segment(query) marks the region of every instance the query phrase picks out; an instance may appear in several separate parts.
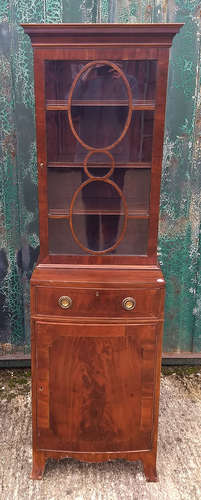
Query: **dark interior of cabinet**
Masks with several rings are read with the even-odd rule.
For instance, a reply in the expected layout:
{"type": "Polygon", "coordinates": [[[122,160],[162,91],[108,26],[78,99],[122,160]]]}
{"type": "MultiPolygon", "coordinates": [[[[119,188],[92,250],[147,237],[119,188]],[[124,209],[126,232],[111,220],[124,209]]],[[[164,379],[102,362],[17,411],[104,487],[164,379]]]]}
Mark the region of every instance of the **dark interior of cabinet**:
{"type": "MultiPolygon", "coordinates": [[[[154,115],[153,111],[141,110],[143,111],[134,111],[128,131],[120,143],[112,149],[112,153],[115,163],[136,162],[151,162],[152,154],[152,142],[154,115]]],[[[71,162],[75,163],[82,162],[86,156],[87,152],[81,144],[77,142],[69,126],[67,111],[47,111],[47,154],[48,162],[71,162]]],[[[108,137],[107,131],[110,126],[111,121],[107,112],[105,115],[105,136],[108,137]]],[[[102,162],[102,157],[97,154],[93,156],[93,162],[102,162]]],[[[94,126],[94,120],[90,120],[88,124],[88,135],[94,126]]],[[[77,132],[79,132],[79,117],[77,117],[77,123],[74,124],[77,132]]],[[[107,106],[106,110],[109,111],[107,106]]]]}
{"type": "MultiPolygon", "coordinates": [[[[73,207],[73,214],[72,221],[75,232],[84,246],[94,251],[104,250],[112,246],[121,236],[124,219],[124,205],[121,197],[114,187],[99,178],[99,180],[90,182],[77,194],[73,207]]],[[[125,238],[113,252],[119,255],[133,254],[146,254],[147,248],[149,203],[150,179],[150,169],[116,168],[111,178],[124,194],[127,203],[128,213],[128,221],[125,238]]],[[[69,224],[69,211],[73,195],[86,179],[86,175],[81,168],[57,168],[48,168],[48,194],[49,216],[49,249],[50,253],[72,254],[83,253],[72,237],[69,224]]],[[[100,166],[96,172],[101,170],[100,166]]]]}
{"type": "MultiPolygon", "coordinates": [[[[87,176],[83,169],[79,167],[53,167],[48,169],[48,202],[49,212],[56,210],[66,213],[69,211],[71,201],[73,195],[83,182],[87,182],[87,176]]],[[[110,178],[120,188],[126,199],[129,214],[136,213],[137,211],[148,212],[149,208],[150,177],[151,169],[147,168],[135,168],[117,167],[114,171],[110,178]]],[[[74,210],[77,214],[81,211],[98,211],[103,213],[114,212],[121,212],[123,209],[123,203],[118,193],[111,185],[107,183],[103,181],[95,181],[85,186],[78,195],[75,203],[74,210]]],[[[99,179],[108,169],[94,167],[89,170],[99,179]]]]}
{"type": "MultiPolygon", "coordinates": [[[[68,99],[68,95],[72,84],[77,75],[80,71],[89,61],[63,61],[65,60],[55,61],[50,60],[45,62],[46,87],[45,91],[47,100],[64,100],[68,99]]],[[[157,60],[134,60],[132,61],[115,61],[115,63],[126,76],[129,79],[133,81],[133,98],[138,99],[155,100],[156,78],[157,60]]],[[[98,68],[99,72],[99,76],[105,78],[105,74],[100,75],[101,69],[98,68]]]]}
{"type": "MultiPolygon", "coordinates": [[[[101,251],[113,245],[121,232],[123,221],[123,216],[117,216],[85,215],[79,216],[75,215],[73,218],[74,229],[80,240],[83,245],[94,251],[101,251]]],[[[109,255],[147,255],[148,232],[149,219],[135,219],[129,218],[127,225],[126,236],[117,248],[106,254],[109,255]]],[[[74,241],[70,228],[68,219],[49,219],[49,254],[56,254],[83,255],[87,253],[74,241]]]]}

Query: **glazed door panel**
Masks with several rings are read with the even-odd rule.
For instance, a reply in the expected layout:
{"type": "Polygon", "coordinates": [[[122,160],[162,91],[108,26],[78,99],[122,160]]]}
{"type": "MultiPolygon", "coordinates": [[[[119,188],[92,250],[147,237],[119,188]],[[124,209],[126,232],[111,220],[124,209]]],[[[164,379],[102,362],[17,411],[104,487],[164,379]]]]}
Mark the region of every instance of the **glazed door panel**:
{"type": "Polygon", "coordinates": [[[57,60],[45,60],[45,97],[46,119],[47,154],[48,216],[48,238],[49,254],[65,254],[76,255],[91,254],[95,256],[100,254],[135,255],[147,255],[150,212],[149,207],[152,154],[152,143],[155,111],[157,60],[101,60],[83,61],[75,57],[75,61],[57,60]]]}
{"type": "Polygon", "coordinates": [[[122,451],[150,449],[152,444],[153,412],[156,357],[157,325],[86,325],[42,323],[38,322],[36,326],[37,345],[36,349],[37,365],[37,406],[38,448],[42,449],[63,450],[86,452],[122,451]]]}

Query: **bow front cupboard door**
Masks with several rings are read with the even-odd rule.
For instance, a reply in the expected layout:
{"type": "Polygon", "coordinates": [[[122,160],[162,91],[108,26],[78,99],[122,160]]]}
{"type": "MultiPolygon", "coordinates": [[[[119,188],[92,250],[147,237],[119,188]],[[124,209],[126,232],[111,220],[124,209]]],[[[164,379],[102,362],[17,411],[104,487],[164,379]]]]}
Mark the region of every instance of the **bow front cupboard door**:
{"type": "Polygon", "coordinates": [[[55,324],[37,322],[35,327],[37,343],[36,351],[37,365],[37,437],[38,447],[44,450],[70,451],[76,454],[95,452],[100,453],[108,452],[113,453],[146,450],[151,450],[153,442],[153,427],[157,358],[157,344],[160,325],[91,325],[61,324],[55,329],[55,324]]]}

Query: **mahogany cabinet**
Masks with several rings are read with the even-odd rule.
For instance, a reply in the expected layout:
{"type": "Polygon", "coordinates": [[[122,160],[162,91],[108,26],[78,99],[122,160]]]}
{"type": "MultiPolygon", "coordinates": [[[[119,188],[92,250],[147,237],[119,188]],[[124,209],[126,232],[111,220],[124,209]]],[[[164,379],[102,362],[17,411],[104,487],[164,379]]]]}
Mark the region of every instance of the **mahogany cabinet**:
{"type": "Polygon", "coordinates": [[[33,479],[41,479],[47,458],[73,457],[80,460],[95,462],[120,458],[142,461],[147,480],[156,481],[157,430],[164,301],[164,280],[157,259],[157,242],[161,170],[169,51],[174,35],[181,29],[179,24],[120,25],[46,24],[27,24],[22,26],[31,38],[34,54],[37,146],[39,189],[40,257],[31,279],[33,435],[33,479]]]}

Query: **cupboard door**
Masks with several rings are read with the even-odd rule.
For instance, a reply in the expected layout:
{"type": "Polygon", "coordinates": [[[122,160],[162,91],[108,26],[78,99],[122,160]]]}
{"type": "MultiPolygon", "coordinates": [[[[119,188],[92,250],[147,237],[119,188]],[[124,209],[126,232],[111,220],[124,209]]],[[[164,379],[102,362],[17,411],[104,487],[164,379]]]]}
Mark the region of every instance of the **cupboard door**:
{"type": "Polygon", "coordinates": [[[152,444],[154,392],[156,376],[155,372],[157,352],[157,326],[153,324],[149,325],[86,324],[82,325],[47,323],[37,322],[36,327],[37,387],[37,445],[39,449],[66,450],[85,452],[103,452],[141,450],[150,449],[152,444]]]}

